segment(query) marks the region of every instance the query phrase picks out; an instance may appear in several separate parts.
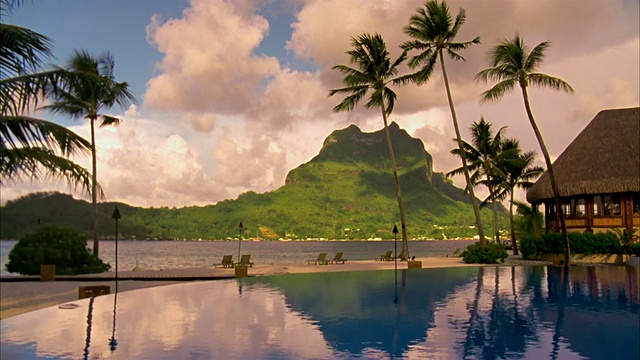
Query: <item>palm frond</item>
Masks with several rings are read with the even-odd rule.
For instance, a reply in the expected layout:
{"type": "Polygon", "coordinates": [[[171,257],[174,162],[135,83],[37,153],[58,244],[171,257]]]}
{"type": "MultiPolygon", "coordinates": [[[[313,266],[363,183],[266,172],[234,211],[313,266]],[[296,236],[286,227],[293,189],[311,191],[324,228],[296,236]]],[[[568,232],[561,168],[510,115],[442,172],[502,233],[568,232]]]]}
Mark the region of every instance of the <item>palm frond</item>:
{"type": "Polygon", "coordinates": [[[544,61],[546,55],[546,51],[550,46],[550,41],[544,41],[539,44],[532,49],[530,53],[526,57],[523,66],[523,68],[529,71],[533,71],[539,67],[544,61]]]}
{"type": "Polygon", "coordinates": [[[528,75],[529,84],[540,87],[547,87],[556,90],[560,90],[569,93],[573,93],[574,89],[568,83],[561,79],[544,74],[538,73],[532,73],[528,75]]]}
{"type": "Polygon", "coordinates": [[[515,79],[507,79],[498,83],[488,90],[482,93],[480,97],[481,97],[481,103],[490,101],[494,101],[494,102],[499,100],[503,97],[506,92],[512,90],[516,86],[517,82],[515,79]]]}
{"type": "MultiPolygon", "coordinates": [[[[68,159],[57,155],[52,151],[48,149],[37,147],[16,148],[10,149],[2,147],[0,151],[0,185],[4,185],[15,183],[21,181],[30,181],[52,179],[66,182],[77,190],[79,189],[86,194],[90,194],[91,190],[91,175],[87,170],[68,159]]],[[[101,187],[98,185],[99,197],[104,198],[104,194],[101,187]]]]}
{"type": "Polygon", "coordinates": [[[52,122],[25,116],[3,116],[0,120],[0,136],[2,142],[7,144],[11,147],[44,147],[50,149],[56,149],[66,156],[72,155],[78,153],[89,153],[91,147],[89,142],[65,127],[52,122]]]}

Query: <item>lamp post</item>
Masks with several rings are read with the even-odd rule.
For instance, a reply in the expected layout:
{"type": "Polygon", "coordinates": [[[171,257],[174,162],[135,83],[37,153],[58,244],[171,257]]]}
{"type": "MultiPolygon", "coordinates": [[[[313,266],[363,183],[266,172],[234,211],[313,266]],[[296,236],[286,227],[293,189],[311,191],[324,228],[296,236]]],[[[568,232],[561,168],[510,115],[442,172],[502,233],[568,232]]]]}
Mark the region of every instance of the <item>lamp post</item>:
{"type": "Polygon", "coordinates": [[[117,291],[118,269],[118,221],[121,217],[120,213],[117,207],[118,206],[116,206],[112,215],[112,217],[115,221],[115,267],[116,289],[116,293],[117,291]]]}
{"type": "Polygon", "coordinates": [[[239,244],[237,261],[239,262],[240,260],[242,235],[243,231],[243,224],[244,223],[240,222],[239,227],[239,244]]]}
{"type": "Polygon", "coordinates": [[[394,223],[394,227],[392,231],[394,235],[394,265],[395,271],[394,269],[395,281],[395,294],[394,303],[398,304],[397,303],[397,235],[399,231],[397,227],[394,223]]]}

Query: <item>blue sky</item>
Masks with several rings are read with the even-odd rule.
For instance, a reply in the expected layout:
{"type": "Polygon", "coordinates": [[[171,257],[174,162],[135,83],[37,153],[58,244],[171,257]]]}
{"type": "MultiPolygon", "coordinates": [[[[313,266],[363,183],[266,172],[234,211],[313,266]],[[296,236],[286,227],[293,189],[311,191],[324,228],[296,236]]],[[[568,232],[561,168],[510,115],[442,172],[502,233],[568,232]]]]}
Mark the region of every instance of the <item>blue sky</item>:
{"type": "MultiPolygon", "coordinates": [[[[335,113],[331,110],[341,99],[327,96],[330,89],[341,86],[341,75],[331,67],[347,63],[351,39],[365,32],[379,32],[393,56],[399,55],[399,45],[408,39],[402,29],[424,0],[110,0],[25,1],[6,21],[33,29],[53,39],[54,63],[64,65],[74,49],[85,49],[96,55],[109,50],[116,60],[116,80],[127,81],[139,101],[127,109],[114,108],[108,112],[124,120],[118,127],[98,129],[98,178],[109,201],[120,201],[139,206],[183,206],[212,204],[247,191],[265,192],[282,186],[288,171],[315,157],[329,133],[356,123],[363,131],[377,131],[383,126],[378,111],[359,106],[352,113],[335,113]]],[[[552,41],[541,71],[564,79],[576,89],[573,95],[531,88],[531,104],[552,157],[556,158],[601,109],[639,106],[640,20],[639,2],[626,0],[542,0],[536,1],[506,0],[484,1],[454,0],[447,2],[453,14],[464,7],[468,19],[457,36],[461,42],[480,35],[482,42],[464,51],[465,62],[446,61],[463,137],[468,138],[469,125],[483,117],[498,127],[507,126],[506,136],[519,138],[523,149],[539,151],[517,91],[494,104],[481,104],[478,96],[492,85],[474,82],[474,74],[488,66],[488,52],[499,40],[521,34],[530,48],[542,41],[552,41]]],[[[434,171],[447,172],[460,165],[450,153],[454,134],[439,66],[426,86],[409,85],[395,90],[399,96],[391,120],[425,143],[426,150],[434,157],[434,171]]],[[[60,183],[43,180],[9,185],[2,189],[2,202],[36,191],[62,191],[84,196],[60,183]]],[[[63,124],[84,137],[88,137],[88,123],[36,113],[40,116],[63,124]]],[[[87,157],[73,159],[87,168],[90,163],[87,157]]],[[[453,178],[457,186],[463,186],[462,178],[453,178]]]]}

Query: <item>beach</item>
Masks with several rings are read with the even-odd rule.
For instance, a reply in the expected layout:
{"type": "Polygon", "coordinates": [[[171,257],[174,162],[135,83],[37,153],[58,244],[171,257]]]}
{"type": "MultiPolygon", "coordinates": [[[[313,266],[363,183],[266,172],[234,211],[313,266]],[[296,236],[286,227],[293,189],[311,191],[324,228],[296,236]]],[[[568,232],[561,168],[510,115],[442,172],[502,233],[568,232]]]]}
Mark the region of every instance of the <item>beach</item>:
{"type": "MultiPolygon", "coordinates": [[[[106,272],[99,274],[57,277],[56,281],[38,281],[38,279],[30,278],[21,281],[5,278],[0,282],[0,319],[4,319],[9,317],[44,308],[58,305],[78,300],[78,288],[82,286],[105,285],[110,287],[111,293],[115,292],[115,272],[106,272]]],[[[170,285],[186,281],[213,281],[234,278],[234,268],[216,268],[212,266],[186,269],[150,270],[136,272],[132,271],[119,271],[118,292],[128,291],[150,287],[170,285]]],[[[349,260],[344,264],[334,264],[322,265],[303,263],[268,265],[257,264],[248,269],[248,276],[263,276],[301,273],[378,270],[393,270],[397,264],[392,261],[357,260],[353,261],[349,260]]],[[[467,264],[457,257],[427,257],[415,259],[421,262],[421,268],[432,268],[474,266],[479,264],[467,264]]],[[[398,261],[397,269],[408,269],[407,261],[398,261]]],[[[518,258],[510,258],[504,265],[512,265],[518,262],[518,258]]]]}

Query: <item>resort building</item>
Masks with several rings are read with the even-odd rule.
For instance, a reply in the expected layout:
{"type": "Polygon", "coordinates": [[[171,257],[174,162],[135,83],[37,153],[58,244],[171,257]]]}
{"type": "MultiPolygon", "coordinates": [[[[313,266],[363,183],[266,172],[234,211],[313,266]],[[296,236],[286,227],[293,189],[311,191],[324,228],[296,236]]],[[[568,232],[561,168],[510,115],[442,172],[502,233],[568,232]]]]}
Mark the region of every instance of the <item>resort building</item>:
{"type": "MultiPolygon", "coordinates": [[[[567,229],[573,231],[601,232],[615,227],[629,231],[640,226],[640,108],[602,110],[596,116],[564,151],[553,164],[567,229]]],[[[526,197],[528,202],[535,206],[544,204],[546,232],[560,231],[560,213],[557,213],[551,185],[546,171],[528,191],[526,197]]]]}

